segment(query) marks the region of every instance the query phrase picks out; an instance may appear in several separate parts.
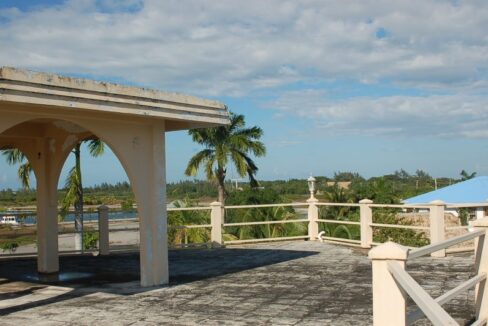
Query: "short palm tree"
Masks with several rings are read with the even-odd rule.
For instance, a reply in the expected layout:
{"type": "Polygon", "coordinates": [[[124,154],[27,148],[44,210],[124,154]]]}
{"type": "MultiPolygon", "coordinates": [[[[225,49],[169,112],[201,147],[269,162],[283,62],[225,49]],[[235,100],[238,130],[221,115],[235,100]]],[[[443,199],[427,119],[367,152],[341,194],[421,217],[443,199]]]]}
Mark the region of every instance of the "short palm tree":
{"type": "Polygon", "coordinates": [[[255,175],[258,170],[258,168],[250,156],[252,154],[258,157],[264,156],[266,152],[264,144],[259,140],[263,133],[262,129],[258,127],[245,128],[245,117],[241,115],[230,113],[230,124],[225,126],[210,128],[190,130],[189,133],[194,141],[206,147],[191,158],[184,173],[189,176],[194,176],[198,173],[199,168],[203,166],[208,180],[216,180],[218,187],[218,199],[223,205],[226,196],[225,181],[228,163],[233,162],[238,174],[242,177],[248,175],[252,188],[258,185],[255,175]]]}
{"type": "MultiPolygon", "coordinates": [[[[74,205],[75,221],[75,230],[77,233],[76,239],[77,249],[83,249],[83,190],[81,168],[81,148],[82,142],[78,142],[72,152],[75,157],[75,165],[71,168],[65,181],[66,194],[62,200],[61,217],[64,218],[68,212],[70,207],[74,205]]],[[[94,157],[100,156],[104,153],[105,147],[103,142],[98,139],[91,139],[86,141],[90,155],[94,157]]]]}

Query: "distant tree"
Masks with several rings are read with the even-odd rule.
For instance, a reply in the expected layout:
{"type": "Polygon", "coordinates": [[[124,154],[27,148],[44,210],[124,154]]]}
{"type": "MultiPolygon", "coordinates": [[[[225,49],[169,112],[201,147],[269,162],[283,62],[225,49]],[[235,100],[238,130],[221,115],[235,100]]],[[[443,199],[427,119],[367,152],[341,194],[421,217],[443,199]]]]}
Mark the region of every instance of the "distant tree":
{"type": "Polygon", "coordinates": [[[400,180],[406,181],[410,179],[411,177],[411,175],[403,169],[399,170],[398,172],[398,170],[394,172],[395,177],[400,180]]]}
{"type": "Polygon", "coordinates": [[[432,179],[432,177],[426,172],[420,169],[417,169],[415,175],[416,178],[423,181],[428,181],[432,179]]]}
{"type": "Polygon", "coordinates": [[[194,176],[198,173],[199,168],[203,166],[208,179],[217,181],[218,187],[218,199],[221,203],[225,203],[226,192],[225,183],[228,162],[233,162],[239,176],[243,177],[247,175],[249,177],[251,188],[259,185],[255,177],[258,168],[253,160],[250,156],[252,154],[258,157],[264,156],[266,152],[264,144],[259,140],[263,133],[262,129],[256,126],[249,128],[245,128],[245,117],[241,115],[230,113],[230,125],[211,128],[189,130],[189,133],[192,137],[193,141],[205,147],[205,148],[193,156],[190,160],[184,173],[189,176],[194,176]]]}
{"type": "Polygon", "coordinates": [[[333,180],[338,182],[343,181],[355,181],[364,180],[364,179],[359,173],[353,172],[343,172],[339,171],[334,173],[333,180]]]}
{"type": "Polygon", "coordinates": [[[468,171],[467,173],[464,169],[460,172],[461,178],[461,180],[464,181],[471,179],[475,177],[476,177],[477,173],[477,172],[468,173],[468,171]]]}

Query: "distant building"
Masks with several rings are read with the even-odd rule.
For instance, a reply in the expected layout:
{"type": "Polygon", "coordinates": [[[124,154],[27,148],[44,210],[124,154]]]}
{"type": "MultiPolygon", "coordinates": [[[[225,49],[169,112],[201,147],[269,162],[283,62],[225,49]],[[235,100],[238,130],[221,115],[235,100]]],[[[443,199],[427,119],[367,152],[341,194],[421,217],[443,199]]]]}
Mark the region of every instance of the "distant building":
{"type": "Polygon", "coordinates": [[[421,204],[428,203],[435,200],[441,200],[447,203],[453,204],[470,203],[488,203],[488,176],[480,176],[433,191],[413,197],[404,200],[404,203],[413,204],[421,204]]]}
{"type": "MultiPolygon", "coordinates": [[[[488,176],[480,176],[433,191],[413,197],[404,200],[404,204],[426,204],[436,200],[440,200],[448,204],[468,204],[477,203],[488,204],[488,176]]],[[[486,215],[483,207],[479,207],[476,214],[478,218],[486,215]]],[[[451,211],[450,209],[445,211],[451,211]]]]}

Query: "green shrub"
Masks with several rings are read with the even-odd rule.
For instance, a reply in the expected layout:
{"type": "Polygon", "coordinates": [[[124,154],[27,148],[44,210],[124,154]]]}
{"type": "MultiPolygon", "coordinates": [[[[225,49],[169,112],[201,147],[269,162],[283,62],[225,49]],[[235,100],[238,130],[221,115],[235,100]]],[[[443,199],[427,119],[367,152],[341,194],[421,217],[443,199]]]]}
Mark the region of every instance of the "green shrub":
{"type": "Polygon", "coordinates": [[[4,251],[2,252],[8,251],[11,253],[15,252],[19,245],[17,242],[13,241],[8,241],[10,242],[6,242],[0,245],[0,248],[4,251]]]}
{"type": "Polygon", "coordinates": [[[97,248],[97,244],[99,239],[99,235],[97,231],[88,231],[83,233],[83,246],[85,250],[93,249],[97,248]]]}
{"type": "Polygon", "coordinates": [[[122,201],[121,205],[121,209],[124,211],[132,211],[134,208],[134,203],[133,199],[129,198],[123,201],[122,201]]]}
{"type": "MultiPolygon", "coordinates": [[[[380,243],[391,241],[407,246],[418,247],[428,245],[430,242],[425,233],[410,229],[388,228],[381,227],[379,228],[375,228],[373,234],[373,241],[380,243]]],[[[373,221],[376,223],[387,224],[411,225],[413,224],[409,221],[402,220],[397,217],[397,212],[385,209],[378,209],[374,211],[373,221]]]]}

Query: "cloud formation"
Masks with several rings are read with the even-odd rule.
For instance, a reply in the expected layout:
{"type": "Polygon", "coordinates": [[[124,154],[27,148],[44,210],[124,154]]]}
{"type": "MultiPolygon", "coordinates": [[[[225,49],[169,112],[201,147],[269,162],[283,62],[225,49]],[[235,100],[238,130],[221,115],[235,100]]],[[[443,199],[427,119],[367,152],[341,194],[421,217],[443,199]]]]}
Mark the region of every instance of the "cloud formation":
{"type": "Polygon", "coordinates": [[[484,0],[461,1],[411,0],[389,1],[385,0],[345,1],[253,0],[245,1],[233,0],[216,2],[211,0],[164,1],[150,0],[69,0],[58,5],[41,7],[30,10],[11,8],[0,9],[0,64],[65,73],[74,73],[129,82],[151,87],[188,92],[206,96],[247,96],[264,89],[281,94],[270,106],[281,112],[300,116],[315,117],[318,128],[336,133],[379,135],[424,135],[446,137],[487,137],[488,100],[486,95],[488,90],[488,6],[484,0]],[[402,94],[373,97],[346,97],[340,101],[334,99],[321,87],[295,91],[284,91],[297,85],[332,84],[338,80],[367,85],[386,84],[419,90],[426,96],[407,96],[402,94]]]}
{"type": "Polygon", "coordinates": [[[415,137],[443,137],[488,138],[488,100],[487,96],[465,95],[401,96],[367,97],[358,97],[341,100],[331,100],[324,90],[309,89],[305,90],[287,92],[274,101],[267,105],[285,113],[313,119],[315,127],[328,134],[364,135],[368,136],[389,135],[415,137]]]}
{"type": "Polygon", "coordinates": [[[12,8],[0,10],[0,44],[2,48],[0,59],[1,64],[61,72],[84,72],[91,75],[110,76],[150,86],[216,96],[247,94],[257,89],[277,87],[300,81],[347,79],[368,83],[374,83],[385,79],[397,84],[440,89],[481,86],[485,91],[488,68],[488,37],[485,32],[488,19],[488,7],[483,0],[469,2],[424,0],[340,2],[334,1],[259,0],[217,2],[209,0],[168,1],[106,0],[72,0],[60,5],[25,12],[12,8]]]}

